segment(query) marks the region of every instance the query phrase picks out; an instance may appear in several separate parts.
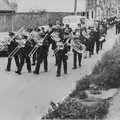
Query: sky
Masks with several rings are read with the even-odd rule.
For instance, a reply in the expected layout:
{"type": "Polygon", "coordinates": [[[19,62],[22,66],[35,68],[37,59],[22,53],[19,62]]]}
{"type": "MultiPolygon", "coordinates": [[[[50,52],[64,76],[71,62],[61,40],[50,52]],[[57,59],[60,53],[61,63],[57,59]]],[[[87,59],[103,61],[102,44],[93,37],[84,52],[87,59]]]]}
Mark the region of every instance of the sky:
{"type": "MultiPolygon", "coordinates": [[[[73,12],[74,8],[74,0],[17,0],[18,2],[18,12],[24,12],[24,11],[26,12],[32,9],[37,10],[43,10],[43,9],[48,11],[52,11],[67,12],[73,12]]],[[[77,6],[77,11],[84,11],[85,9],[85,0],[78,0],[78,5],[77,3],[78,8],[77,6]]]]}

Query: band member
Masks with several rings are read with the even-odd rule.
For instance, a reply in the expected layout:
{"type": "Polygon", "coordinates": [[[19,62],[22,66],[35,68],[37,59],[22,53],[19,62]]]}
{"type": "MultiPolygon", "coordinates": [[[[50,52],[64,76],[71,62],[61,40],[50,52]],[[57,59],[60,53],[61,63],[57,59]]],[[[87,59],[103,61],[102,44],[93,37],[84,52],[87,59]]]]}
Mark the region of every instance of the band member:
{"type": "MultiPolygon", "coordinates": [[[[40,38],[40,29],[38,27],[34,27],[36,28],[32,31],[31,36],[32,39],[31,40],[33,47],[34,48],[37,43],[37,42],[40,38]]],[[[37,59],[37,55],[36,52],[35,52],[32,57],[32,65],[35,65],[37,59]]]]}
{"type": "Polygon", "coordinates": [[[82,47],[83,49],[82,45],[83,47],[81,34],[82,32],[81,31],[81,27],[79,23],[78,26],[78,27],[75,31],[73,35],[74,35],[73,42],[72,40],[73,52],[73,68],[71,69],[77,69],[77,58],[78,56],[78,61],[79,67],[81,67],[82,55],[82,47]]]}
{"type": "Polygon", "coordinates": [[[31,64],[30,57],[27,55],[30,53],[31,49],[31,41],[26,39],[28,39],[28,37],[27,36],[23,36],[22,40],[19,41],[19,44],[21,48],[20,51],[20,64],[18,70],[15,72],[20,75],[24,64],[26,60],[27,65],[27,69],[30,74],[31,70],[31,64]]]}
{"type": "Polygon", "coordinates": [[[68,26],[70,25],[66,24],[63,32],[64,32],[64,41],[68,41],[66,42],[69,43],[69,48],[70,50],[70,45],[72,37],[72,29],[68,26]]]}
{"type": "MultiPolygon", "coordinates": [[[[16,41],[15,34],[12,32],[9,33],[10,44],[8,44],[8,54],[12,54],[10,53],[14,51],[13,50],[18,46],[18,43],[16,41]]],[[[6,71],[11,71],[11,67],[12,57],[8,57],[8,61],[6,71]]],[[[15,62],[18,70],[19,66],[19,58],[17,52],[14,56],[15,62]]]]}
{"type": "Polygon", "coordinates": [[[37,55],[37,61],[36,66],[34,72],[34,74],[39,74],[40,66],[43,61],[44,63],[44,71],[47,72],[48,70],[48,63],[47,58],[48,60],[48,55],[50,43],[48,38],[48,34],[46,32],[46,35],[44,31],[41,31],[40,35],[40,39],[37,44],[38,44],[37,55]]]}
{"type": "MultiPolygon", "coordinates": [[[[59,33],[61,33],[61,30],[63,33],[63,30],[60,24],[61,24],[59,20],[57,20],[56,23],[55,27],[54,25],[52,29],[52,34],[51,35],[53,40],[52,45],[52,49],[55,50],[57,46],[56,43],[56,42],[60,40],[59,33]]],[[[57,67],[58,59],[58,58],[54,52],[55,58],[55,64],[57,67]]]]}
{"type": "Polygon", "coordinates": [[[69,25],[70,24],[66,24],[64,30],[65,35],[67,35],[71,34],[72,30],[69,25]]]}
{"type": "Polygon", "coordinates": [[[68,45],[67,47],[66,40],[64,38],[64,31],[62,27],[61,26],[60,22],[58,21],[56,21],[56,27],[54,29],[54,33],[53,31],[54,35],[54,39],[55,43],[53,48],[54,48],[56,58],[57,62],[57,72],[56,76],[59,77],[61,76],[61,65],[63,61],[64,73],[65,74],[67,74],[67,60],[68,58],[67,53],[69,50],[68,45]]]}
{"type": "Polygon", "coordinates": [[[96,35],[94,34],[96,34],[94,30],[94,27],[92,27],[90,28],[91,32],[90,30],[89,44],[89,56],[92,57],[90,56],[94,54],[94,49],[95,43],[96,37],[95,39],[96,35]]]}
{"type": "Polygon", "coordinates": [[[94,37],[96,45],[96,53],[98,54],[100,49],[99,45],[100,47],[100,41],[99,43],[100,36],[99,32],[97,28],[94,28],[94,37]]]}
{"type": "Polygon", "coordinates": [[[101,24],[100,23],[98,30],[99,30],[100,38],[99,40],[100,44],[100,49],[101,51],[103,47],[103,43],[105,42],[105,36],[106,34],[104,26],[101,24]]]}
{"type": "Polygon", "coordinates": [[[116,27],[116,34],[119,34],[120,30],[120,21],[117,20],[115,25],[116,27]]]}

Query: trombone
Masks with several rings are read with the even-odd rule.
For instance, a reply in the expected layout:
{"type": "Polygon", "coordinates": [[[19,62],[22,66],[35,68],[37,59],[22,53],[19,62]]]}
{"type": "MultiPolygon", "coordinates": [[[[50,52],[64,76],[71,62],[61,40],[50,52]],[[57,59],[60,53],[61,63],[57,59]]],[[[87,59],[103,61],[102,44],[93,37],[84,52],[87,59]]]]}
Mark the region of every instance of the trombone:
{"type": "Polygon", "coordinates": [[[24,26],[20,28],[14,37],[10,40],[8,39],[4,41],[1,41],[2,45],[1,44],[0,49],[2,49],[6,46],[8,45],[8,42],[9,44],[11,40],[16,39],[14,38],[24,30],[24,26]]]}
{"type": "MultiPolygon", "coordinates": [[[[41,45],[40,46],[38,42],[33,48],[29,54],[29,55],[27,56],[32,57],[41,45]]],[[[45,40],[48,35],[47,33],[43,39],[43,42],[45,40]]]]}
{"type": "Polygon", "coordinates": [[[20,50],[20,46],[18,46],[9,54],[8,58],[10,58],[8,59],[13,58],[14,55],[20,50]]]}
{"type": "MultiPolygon", "coordinates": [[[[8,58],[12,58],[20,49],[21,48],[19,44],[8,56],[8,58]]],[[[12,39],[12,40],[16,38],[15,37],[19,34],[24,30],[24,26],[21,28],[20,29],[17,33],[12,39]]],[[[6,43],[8,43],[7,41],[6,43]]],[[[4,48],[4,45],[3,46],[4,48]]],[[[2,47],[1,46],[1,48],[2,48],[2,47]]]]}

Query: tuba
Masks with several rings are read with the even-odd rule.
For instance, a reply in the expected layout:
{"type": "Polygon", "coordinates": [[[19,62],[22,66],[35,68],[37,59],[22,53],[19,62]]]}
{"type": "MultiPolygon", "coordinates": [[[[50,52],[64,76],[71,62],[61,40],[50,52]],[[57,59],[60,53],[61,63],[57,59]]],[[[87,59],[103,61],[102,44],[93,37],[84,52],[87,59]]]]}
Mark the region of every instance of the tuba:
{"type": "Polygon", "coordinates": [[[77,52],[80,53],[84,53],[85,49],[86,49],[85,45],[80,42],[80,38],[75,36],[73,38],[72,45],[73,49],[77,52]]]}

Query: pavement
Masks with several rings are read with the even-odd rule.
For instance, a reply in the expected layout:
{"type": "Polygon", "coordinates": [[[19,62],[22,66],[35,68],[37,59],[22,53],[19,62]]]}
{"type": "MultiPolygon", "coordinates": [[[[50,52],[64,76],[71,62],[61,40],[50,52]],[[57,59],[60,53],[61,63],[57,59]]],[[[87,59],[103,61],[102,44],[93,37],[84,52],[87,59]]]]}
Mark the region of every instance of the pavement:
{"type": "Polygon", "coordinates": [[[1,76],[0,83],[0,120],[39,120],[42,115],[48,110],[50,101],[58,102],[62,101],[65,97],[67,97],[70,92],[75,88],[76,82],[86,75],[90,74],[92,71],[98,60],[100,60],[103,54],[107,51],[112,48],[112,47],[115,42],[115,28],[111,28],[108,32],[106,39],[107,39],[106,43],[104,44],[104,48],[100,53],[99,55],[95,54],[92,58],[87,59],[83,59],[82,66],[83,67],[76,69],[78,70],[72,70],[72,63],[73,63],[72,59],[72,55],[69,56],[68,67],[68,75],[64,76],[62,72],[62,77],[58,78],[56,78],[56,67],[54,66],[55,60],[54,62],[54,57],[49,57],[49,68],[48,73],[44,73],[43,70],[43,65],[41,66],[41,70],[40,75],[36,75],[27,73],[26,66],[25,64],[22,74],[23,75],[16,75],[14,71],[16,70],[16,68],[13,59],[12,67],[12,71],[8,73],[6,72],[5,71],[7,60],[6,58],[0,58],[0,78],[1,76]]]}

